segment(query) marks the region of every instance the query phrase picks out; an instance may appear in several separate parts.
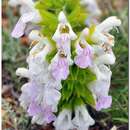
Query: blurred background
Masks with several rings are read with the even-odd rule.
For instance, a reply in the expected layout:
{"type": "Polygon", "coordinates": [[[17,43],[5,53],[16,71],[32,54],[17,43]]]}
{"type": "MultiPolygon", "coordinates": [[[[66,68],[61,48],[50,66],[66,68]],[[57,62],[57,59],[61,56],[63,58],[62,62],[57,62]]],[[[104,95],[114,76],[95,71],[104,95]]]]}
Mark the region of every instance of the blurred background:
{"type": "MultiPolygon", "coordinates": [[[[2,49],[3,47],[2,56],[2,112],[2,129],[5,130],[50,130],[54,129],[50,125],[45,128],[35,125],[31,125],[30,119],[19,105],[18,98],[20,94],[20,89],[23,83],[26,82],[26,79],[21,79],[15,75],[15,72],[18,67],[26,67],[26,58],[29,51],[29,45],[28,38],[24,36],[18,40],[11,38],[10,34],[15,24],[19,17],[18,8],[10,8],[8,5],[8,0],[3,0],[2,3],[2,49]]],[[[99,6],[103,13],[101,19],[101,20],[112,15],[118,16],[122,21],[122,25],[118,31],[114,30],[111,32],[115,37],[116,44],[115,42],[114,52],[117,58],[116,62],[111,68],[113,73],[112,77],[112,81],[111,88],[110,92],[113,97],[113,103],[111,108],[103,111],[99,114],[97,112],[97,121],[96,125],[89,129],[92,130],[110,130],[114,125],[116,130],[128,130],[128,0],[98,0],[99,6]],[[102,116],[99,118],[99,115],[102,116]]]]}

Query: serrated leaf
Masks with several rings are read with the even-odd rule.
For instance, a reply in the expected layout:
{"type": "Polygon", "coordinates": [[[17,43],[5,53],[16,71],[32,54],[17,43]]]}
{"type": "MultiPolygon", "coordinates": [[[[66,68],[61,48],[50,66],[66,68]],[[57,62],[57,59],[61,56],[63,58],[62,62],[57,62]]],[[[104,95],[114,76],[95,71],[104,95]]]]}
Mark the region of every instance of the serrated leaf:
{"type": "Polygon", "coordinates": [[[72,90],[68,90],[67,87],[68,86],[64,86],[62,90],[62,100],[64,100],[68,101],[71,96],[73,92],[72,90]]]}
{"type": "MultiPolygon", "coordinates": [[[[95,101],[93,96],[91,92],[87,87],[90,82],[96,79],[95,77],[97,77],[88,69],[83,69],[79,68],[75,65],[74,65],[70,67],[70,72],[69,76],[67,80],[63,81],[62,82],[63,87],[61,91],[62,92],[62,96],[60,102],[60,104],[68,103],[69,104],[70,102],[70,107],[72,103],[72,108],[70,109],[72,109],[77,106],[81,104],[88,104],[92,106],[96,105],[95,104],[95,101]]],[[[64,106],[60,105],[61,109],[62,109],[62,107],[64,106]]]]}
{"type": "Polygon", "coordinates": [[[82,98],[85,102],[86,103],[92,106],[95,106],[95,100],[90,90],[86,87],[85,92],[86,93],[82,93],[82,98]]]}
{"type": "Polygon", "coordinates": [[[55,31],[58,24],[58,21],[57,16],[56,16],[53,14],[49,12],[44,10],[43,10],[38,11],[40,12],[42,19],[43,17],[43,22],[42,20],[41,25],[45,25],[49,28],[48,29],[54,32],[55,31]]]}
{"type": "Polygon", "coordinates": [[[82,10],[80,6],[76,6],[74,10],[72,12],[68,17],[68,19],[72,27],[76,27],[74,26],[78,24],[80,25],[84,24],[87,17],[87,14],[86,13],[83,9],[82,10]]]}

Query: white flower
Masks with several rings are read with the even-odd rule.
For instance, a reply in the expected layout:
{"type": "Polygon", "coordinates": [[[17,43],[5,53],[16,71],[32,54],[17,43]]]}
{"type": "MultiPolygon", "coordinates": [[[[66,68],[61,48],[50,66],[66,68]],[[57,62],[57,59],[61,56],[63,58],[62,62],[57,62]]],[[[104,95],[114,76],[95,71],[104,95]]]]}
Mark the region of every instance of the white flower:
{"type": "Polygon", "coordinates": [[[39,60],[45,61],[46,55],[51,51],[51,47],[49,42],[47,38],[43,36],[42,35],[38,30],[33,30],[29,35],[29,39],[32,40],[32,46],[34,43],[35,46],[31,49],[29,54],[31,58],[32,57],[38,58],[39,56],[39,60]]]}
{"type": "MultiPolygon", "coordinates": [[[[49,43],[46,44],[48,45],[44,45],[44,43],[37,43],[31,50],[29,55],[27,59],[28,67],[28,69],[24,68],[18,68],[16,72],[16,75],[23,77],[28,78],[32,81],[34,81],[38,83],[39,85],[41,84],[45,84],[46,82],[46,86],[48,86],[50,88],[54,88],[58,90],[62,89],[61,88],[61,84],[60,81],[56,81],[52,76],[49,70],[48,69],[49,64],[46,61],[46,56],[49,52],[51,48],[50,47],[49,43]],[[44,48],[42,49],[41,47],[43,46],[44,48]]],[[[46,40],[48,39],[45,39],[45,42],[47,42],[46,40]]],[[[41,41],[44,42],[44,40],[41,41]]]]}
{"type": "Polygon", "coordinates": [[[31,104],[30,105],[28,111],[29,115],[33,117],[32,119],[32,123],[36,123],[40,125],[48,125],[46,124],[50,123],[56,119],[56,116],[53,114],[50,106],[45,106],[47,107],[40,105],[39,105],[34,102],[31,104]]]}
{"type": "Polygon", "coordinates": [[[100,10],[96,1],[97,0],[81,0],[80,4],[81,2],[81,6],[82,5],[87,9],[85,10],[89,11],[90,15],[94,15],[97,16],[101,15],[101,10],[100,10]]]}
{"type": "Polygon", "coordinates": [[[77,37],[75,33],[73,31],[71,26],[67,20],[67,19],[64,13],[62,12],[61,11],[58,18],[59,22],[59,23],[55,33],[54,34],[52,38],[57,44],[57,48],[59,49],[63,49],[65,52],[67,56],[68,61],[69,59],[70,64],[73,64],[73,62],[71,58],[71,40],[75,40],[77,37]]]}
{"type": "Polygon", "coordinates": [[[92,65],[92,62],[93,50],[92,46],[91,46],[87,43],[85,38],[86,36],[86,34],[87,36],[89,31],[87,28],[83,30],[79,38],[76,43],[76,52],[77,54],[74,59],[76,65],[80,67],[81,68],[86,68],[92,65]]]}
{"type": "Polygon", "coordinates": [[[38,89],[39,85],[38,87],[36,83],[35,85],[35,82],[31,82],[27,83],[23,85],[21,91],[22,89],[22,93],[19,99],[20,103],[21,106],[25,109],[27,109],[29,105],[33,100],[34,102],[34,100],[36,97],[38,93],[39,87],[38,89]]]}
{"type": "Polygon", "coordinates": [[[96,102],[96,110],[98,110],[98,111],[102,109],[110,107],[112,102],[112,97],[108,95],[110,87],[111,79],[112,72],[110,70],[106,65],[99,65],[98,67],[100,72],[103,74],[104,78],[105,79],[102,79],[94,81],[90,84],[89,88],[92,92],[94,95],[96,102]]]}
{"type": "Polygon", "coordinates": [[[11,37],[17,38],[22,37],[20,36],[24,35],[25,31],[26,28],[27,30],[27,25],[29,22],[34,23],[39,23],[41,19],[41,18],[38,11],[33,11],[35,12],[24,13],[20,18],[16,24],[11,34],[13,36],[11,37]]]}
{"type": "Polygon", "coordinates": [[[32,123],[31,121],[32,124],[36,123],[40,125],[44,125],[42,124],[47,125],[44,123],[44,119],[42,114],[40,113],[41,114],[37,114],[37,115],[32,117],[32,123]]]}
{"type": "Polygon", "coordinates": [[[29,70],[25,68],[19,68],[16,70],[16,74],[17,76],[29,78],[29,70]]]}
{"type": "Polygon", "coordinates": [[[49,64],[46,61],[46,55],[50,52],[51,48],[51,47],[47,39],[45,37],[44,39],[40,39],[42,40],[38,42],[30,51],[29,55],[27,59],[27,62],[29,67],[30,79],[32,79],[40,83],[44,83],[49,80],[48,78],[50,74],[49,73],[48,68],[49,64]]]}
{"type": "MultiPolygon", "coordinates": [[[[52,80],[54,84],[55,83],[51,76],[50,77],[50,73],[48,69],[49,64],[47,63],[46,58],[47,54],[50,52],[51,48],[50,44],[47,38],[40,36],[38,36],[39,32],[37,31],[33,31],[32,33],[31,31],[30,38],[31,36],[32,40],[36,40],[37,42],[37,44],[30,50],[29,55],[27,59],[28,66],[28,70],[29,76],[27,77],[31,80],[33,80],[40,84],[48,83],[49,80],[52,80]]],[[[25,77],[27,75],[21,74],[21,76],[25,77]]],[[[55,85],[55,87],[59,88],[61,87],[57,85],[57,86],[55,85]]],[[[19,70],[17,73],[18,74],[19,70]]],[[[23,73],[22,71],[21,73],[23,73]]]]}
{"type": "Polygon", "coordinates": [[[72,121],[74,125],[74,127],[78,129],[79,130],[87,130],[90,128],[88,127],[94,125],[95,122],[94,121],[89,114],[85,106],[78,106],[80,107],[76,107],[75,110],[75,116],[73,120],[72,121]]]}
{"type": "Polygon", "coordinates": [[[39,84],[43,84],[48,80],[48,76],[47,65],[48,67],[47,63],[45,64],[46,63],[42,63],[40,64],[41,63],[36,63],[36,61],[34,60],[30,60],[29,63],[29,69],[23,68],[19,68],[16,70],[16,74],[19,76],[27,78],[31,79],[30,80],[38,82],[39,84]]]}
{"type": "Polygon", "coordinates": [[[62,85],[60,83],[58,84],[59,83],[56,84],[56,81],[55,81],[51,83],[50,79],[48,79],[44,84],[43,86],[37,86],[40,88],[36,88],[39,90],[37,90],[38,92],[36,98],[35,96],[35,100],[38,104],[42,104],[44,106],[50,106],[52,110],[52,112],[57,112],[57,106],[61,97],[61,94],[57,88],[62,85]],[[56,85],[58,86],[54,86],[54,85],[56,85]],[[52,87],[52,83],[53,85],[52,87]]]}
{"type": "Polygon", "coordinates": [[[64,52],[65,51],[59,51],[58,49],[58,52],[54,57],[51,62],[51,65],[50,63],[49,69],[53,77],[56,81],[59,81],[67,79],[67,78],[69,74],[69,61],[66,56],[64,52]]]}
{"type": "MultiPolygon", "coordinates": [[[[22,93],[19,100],[20,100],[21,105],[24,109],[28,109],[26,108],[33,102],[35,102],[40,105],[46,106],[50,106],[52,111],[53,112],[57,112],[57,106],[61,97],[61,96],[60,92],[56,89],[56,87],[47,86],[48,84],[49,83],[40,84],[38,82],[34,81],[31,81],[22,86],[22,93]]],[[[49,82],[49,78],[48,81],[49,82]]]]}
{"type": "MultiPolygon", "coordinates": [[[[111,65],[115,63],[116,58],[111,48],[112,47],[108,45],[105,47],[106,46],[94,45],[93,46],[95,53],[94,62],[97,64],[106,64],[111,65]]],[[[105,43],[104,45],[106,45],[105,43]]]]}
{"type": "Polygon", "coordinates": [[[97,65],[95,64],[93,64],[90,68],[90,69],[96,76],[97,80],[100,80],[106,78],[104,76],[100,71],[97,65]]]}
{"type": "Polygon", "coordinates": [[[52,39],[57,42],[58,41],[61,39],[61,35],[64,34],[68,35],[68,40],[75,40],[77,37],[75,33],[73,31],[71,26],[67,20],[66,16],[65,16],[64,12],[61,11],[58,18],[59,22],[59,24],[54,35],[53,35],[52,39]]]}
{"type": "Polygon", "coordinates": [[[112,72],[110,70],[106,65],[99,65],[98,67],[100,72],[104,75],[104,79],[100,80],[93,81],[90,85],[90,88],[92,91],[93,92],[98,96],[98,95],[101,96],[101,95],[104,96],[108,96],[108,94],[110,86],[112,72]]]}
{"type": "Polygon", "coordinates": [[[52,89],[52,88],[57,90],[61,90],[62,86],[61,82],[60,81],[56,81],[52,76],[50,72],[49,71],[48,80],[49,81],[47,81],[45,86],[50,89],[52,89]]]}
{"type": "Polygon", "coordinates": [[[21,94],[20,98],[19,96],[20,106],[22,106],[26,111],[28,107],[30,103],[30,101],[28,95],[25,94],[27,93],[22,93],[24,94],[21,94]]]}
{"type": "Polygon", "coordinates": [[[96,64],[106,64],[110,65],[114,64],[116,59],[114,54],[112,53],[114,52],[110,52],[110,53],[102,55],[101,56],[96,58],[95,61],[96,64]]]}
{"type": "Polygon", "coordinates": [[[114,37],[108,33],[109,31],[115,27],[117,27],[121,25],[121,21],[116,17],[114,16],[112,16],[104,20],[101,24],[97,25],[93,34],[92,35],[92,39],[95,43],[102,44],[106,43],[111,45],[112,47],[114,44],[114,37]]]}
{"type": "Polygon", "coordinates": [[[41,31],[36,30],[32,30],[29,35],[29,39],[32,41],[35,40],[33,41],[37,40],[35,41],[40,41],[45,37],[39,32],[41,31]]]}
{"type": "Polygon", "coordinates": [[[72,116],[71,118],[72,114],[73,113],[69,110],[65,109],[61,112],[60,113],[54,123],[54,125],[56,129],[57,130],[70,130],[74,128],[71,120],[72,116]]]}
{"type": "Polygon", "coordinates": [[[21,20],[25,23],[31,22],[34,23],[39,23],[41,19],[39,12],[36,10],[34,10],[34,11],[26,13],[25,13],[21,16],[21,20]]]}
{"type": "Polygon", "coordinates": [[[95,45],[93,46],[95,53],[93,59],[93,66],[90,67],[92,68],[90,68],[92,72],[96,74],[97,78],[97,80],[96,80],[91,83],[90,82],[90,87],[89,87],[92,92],[94,96],[96,101],[96,105],[95,107],[97,111],[99,111],[103,109],[109,108],[111,106],[112,102],[112,97],[108,95],[111,81],[111,77],[112,73],[108,67],[105,65],[110,65],[115,63],[115,59],[116,59],[114,54],[113,53],[112,48],[110,44],[105,44],[105,43],[102,45],[95,45]]]}
{"type": "Polygon", "coordinates": [[[32,0],[16,0],[18,1],[14,0],[10,0],[9,3],[11,5],[18,6],[18,5],[22,6],[20,8],[21,16],[14,28],[11,34],[13,36],[11,37],[17,38],[22,37],[20,36],[24,35],[25,31],[26,28],[27,30],[27,25],[29,22],[34,23],[39,23],[41,21],[41,17],[38,10],[36,8],[35,10],[34,3],[32,0]]]}
{"type": "Polygon", "coordinates": [[[45,107],[46,106],[50,106],[52,111],[53,112],[57,112],[57,106],[61,97],[61,95],[59,91],[57,89],[46,86],[46,82],[44,85],[33,81],[31,81],[22,86],[22,93],[19,100],[20,100],[20,102],[21,106],[25,109],[27,109],[32,102],[36,102],[36,103],[45,107]]]}
{"type": "Polygon", "coordinates": [[[117,27],[121,25],[121,20],[119,19],[115,16],[110,16],[112,17],[109,17],[103,21],[103,22],[98,25],[97,25],[96,29],[101,32],[108,32],[112,29],[114,28],[112,27],[117,27]]]}
{"type": "Polygon", "coordinates": [[[105,65],[103,64],[110,65],[111,65],[115,63],[116,58],[112,50],[110,45],[107,45],[106,47],[99,45],[93,45],[94,51],[93,61],[93,65],[90,67],[91,71],[95,73],[97,77],[97,80],[104,79],[105,79],[105,78],[104,74],[100,71],[99,66],[100,65],[105,65]]]}
{"type": "Polygon", "coordinates": [[[33,0],[9,0],[9,5],[12,7],[21,6],[20,9],[20,13],[23,14],[34,10],[34,4],[33,0]]]}
{"type": "MultiPolygon", "coordinates": [[[[21,68],[17,69],[16,73],[18,76],[25,77],[29,79],[29,83],[23,87],[22,88],[22,93],[20,99],[21,105],[25,108],[27,108],[29,104],[33,101],[34,101],[45,106],[50,106],[53,112],[56,112],[57,110],[57,106],[60,99],[61,95],[59,91],[61,88],[62,87],[60,81],[56,81],[51,75],[48,69],[49,64],[45,61],[45,57],[49,51],[48,49],[49,45],[49,43],[46,44],[44,48],[39,48],[45,44],[38,42],[31,50],[29,55],[27,59],[28,67],[28,69],[24,68],[21,68]],[[33,97],[35,94],[35,98],[33,97]],[[35,55],[33,54],[36,53],[35,55]]],[[[40,39],[41,41],[42,42],[44,42],[44,39],[40,39]]],[[[37,40],[39,40],[38,38],[37,40]]]]}
{"type": "MultiPolygon", "coordinates": [[[[49,88],[45,86],[42,94],[43,96],[42,104],[45,105],[50,106],[51,107],[53,112],[57,112],[57,106],[61,97],[61,93],[57,90],[53,88],[49,88]]],[[[39,93],[40,95],[40,92],[39,93]]]]}

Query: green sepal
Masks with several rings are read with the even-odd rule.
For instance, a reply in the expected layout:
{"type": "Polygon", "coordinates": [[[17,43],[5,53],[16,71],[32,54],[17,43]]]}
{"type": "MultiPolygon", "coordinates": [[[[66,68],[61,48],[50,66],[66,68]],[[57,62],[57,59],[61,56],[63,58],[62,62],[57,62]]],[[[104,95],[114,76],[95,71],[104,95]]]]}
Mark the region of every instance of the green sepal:
{"type": "Polygon", "coordinates": [[[94,44],[93,39],[92,41],[92,36],[95,31],[96,27],[96,25],[91,25],[89,29],[89,33],[86,38],[86,41],[90,44],[94,44]]]}

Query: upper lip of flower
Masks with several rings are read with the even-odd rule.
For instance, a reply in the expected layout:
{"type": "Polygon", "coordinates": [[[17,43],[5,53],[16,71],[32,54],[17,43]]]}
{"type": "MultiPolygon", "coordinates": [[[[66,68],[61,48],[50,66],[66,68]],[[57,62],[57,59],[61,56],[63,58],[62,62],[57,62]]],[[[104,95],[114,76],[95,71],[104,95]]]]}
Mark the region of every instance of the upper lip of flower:
{"type": "Polygon", "coordinates": [[[95,26],[94,30],[92,27],[93,31],[92,29],[93,32],[87,36],[88,40],[91,40],[87,42],[92,42],[90,41],[101,44],[103,43],[107,43],[111,45],[109,46],[114,46],[114,38],[110,33],[109,35],[109,31],[115,27],[117,27],[121,25],[121,21],[116,17],[114,16],[112,16],[108,18],[103,21],[103,22],[96,26],[95,26]]]}
{"type": "Polygon", "coordinates": [[[54,34],[52,38],[53,40],[57,42],[58,40],[58,38],[59,40],[62,34],[67,34],[69,38],[69,40],[75,40],[77,37],[75,33],[73,31],[71,26],[67,20],[67,19],[63,11],[62,10],[59,14],[58,18],[59,22],[58,26],[55,33],[54,34]]]}
{"type": "Polygon", "coordinates": [[[96,26],[96,30],[102,32],[109,32],[113,27],[117,27],[121,25],[121,20],[119,19],[115,16],[110,16],[112,17],[109,17],[106,19],[100,24],[96,26]]]}

